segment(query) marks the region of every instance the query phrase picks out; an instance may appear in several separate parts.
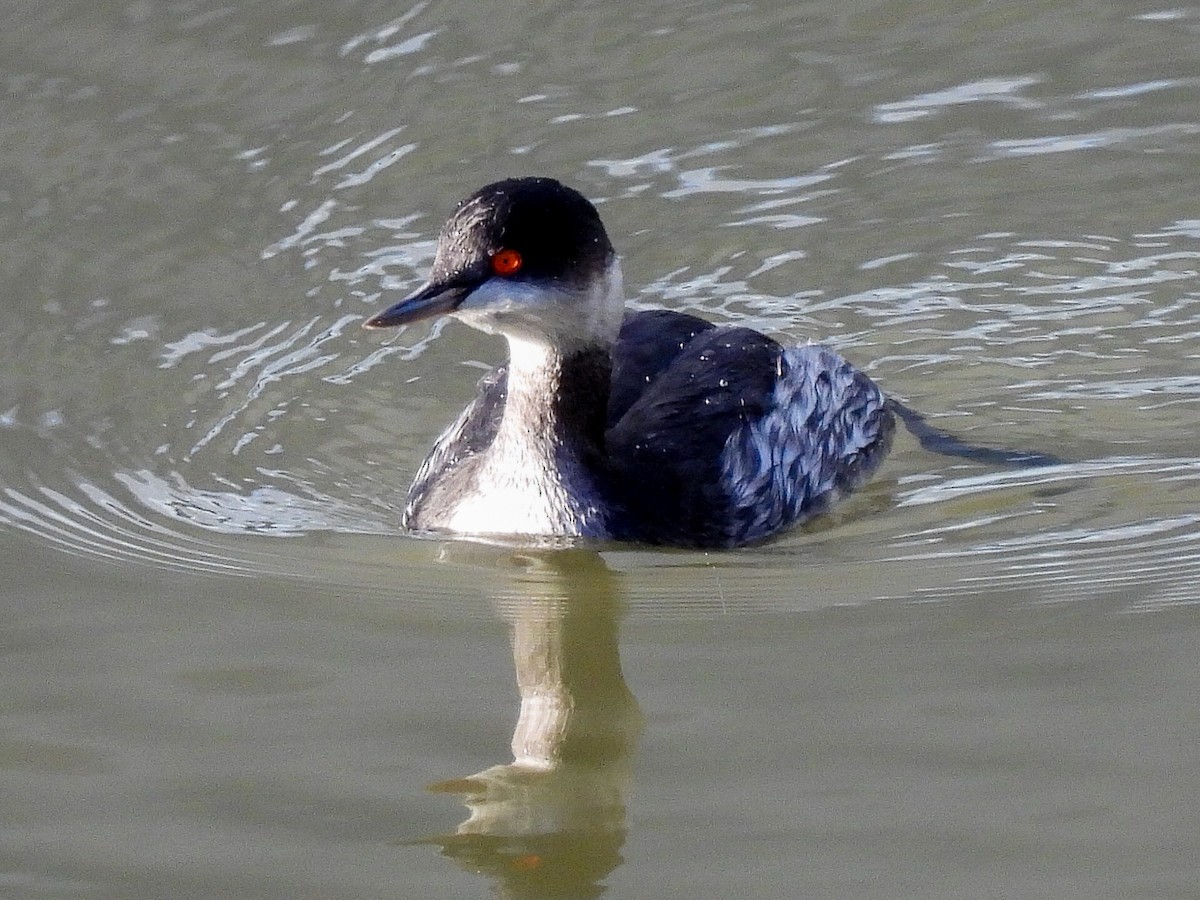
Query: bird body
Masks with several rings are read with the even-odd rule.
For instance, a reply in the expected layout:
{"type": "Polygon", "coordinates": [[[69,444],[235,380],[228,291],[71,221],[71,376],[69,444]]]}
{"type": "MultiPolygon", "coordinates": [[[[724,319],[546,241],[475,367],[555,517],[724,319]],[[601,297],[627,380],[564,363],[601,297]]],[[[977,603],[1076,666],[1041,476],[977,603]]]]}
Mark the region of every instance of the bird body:
{"type": "Polygon", "coordinates": [[[374,328],[446,313],[508,340],[509,360],[480,380],[477,396],[436,442],[411,486],[403,523],[413,531],[470,535],[592,538],[689,547],[733,547],[761,541],[826,510],[838,497],[866,482],[888,451],[894,424],[889,403],[876,385],[832,350],[818,345],[788,347],[746,327],[719,327],[695,316],[663,310],[626,313],[620,267],[597,212],[583,196],[551,179],[513,179],[486,186],[462,202],[442,230],[430,280],[414,294],[367,321],[374,328]]]}

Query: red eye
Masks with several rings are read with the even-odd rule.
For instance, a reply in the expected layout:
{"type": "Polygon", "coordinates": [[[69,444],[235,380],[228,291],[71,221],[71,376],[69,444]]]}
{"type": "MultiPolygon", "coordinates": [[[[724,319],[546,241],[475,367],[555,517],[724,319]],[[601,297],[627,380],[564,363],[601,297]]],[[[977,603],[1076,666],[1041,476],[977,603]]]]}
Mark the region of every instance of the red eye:
{"type": "Polygon", "coordinates": [[[492,256],[491,265],[493,272],[498,275],[506,277],[516,274],[521,268],[523,264],[523,258],[518,251],[511,249],[502,249],[492,256]]]}

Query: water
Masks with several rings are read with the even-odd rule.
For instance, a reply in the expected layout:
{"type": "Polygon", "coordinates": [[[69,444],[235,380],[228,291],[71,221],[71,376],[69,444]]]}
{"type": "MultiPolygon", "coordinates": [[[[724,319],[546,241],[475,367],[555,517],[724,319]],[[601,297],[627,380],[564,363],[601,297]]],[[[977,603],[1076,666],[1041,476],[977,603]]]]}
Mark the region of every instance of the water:
{"type": "Polygon", "coordinates": [[[1185,5],[1071,3],[529,4],[485,13],[471,4],[7,3],[0,41],[0,598],[0,895],[18,897],[730,897],[1200,897],[1196,862],[1200,533],[1200,287],[1199,13],[1185,5]],[[438,227],[458,196],[497,176],[558,175],[596,200],[623,259],[632,300],[832,344],[897,396],[975,444],[1055,453],[1063,465],[1013,470],[933,455],[903,435],[873,485],[829,517],[766,547],[719,555],[619,549],[549,553],[407,539],[396,528],[404,491],[420,458],[501,348],[460,326],[421,325],[390,336],[360,331],[361,320],[422,279],[438,227]]]}

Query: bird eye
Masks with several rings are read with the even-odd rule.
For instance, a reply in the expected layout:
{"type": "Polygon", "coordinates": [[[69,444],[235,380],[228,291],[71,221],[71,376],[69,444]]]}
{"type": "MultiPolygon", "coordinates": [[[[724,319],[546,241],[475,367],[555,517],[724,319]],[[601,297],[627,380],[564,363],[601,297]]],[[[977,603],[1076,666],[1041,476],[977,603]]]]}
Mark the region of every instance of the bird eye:
{"type": "Polygon", "coordinates": [[[491,265],[493,272],[497,275],[506,277],[516,274],[521,268],[523,264],[523,258],[518,251],[511,249],[502,249],[493,255],[491,259],[491,265]]]}

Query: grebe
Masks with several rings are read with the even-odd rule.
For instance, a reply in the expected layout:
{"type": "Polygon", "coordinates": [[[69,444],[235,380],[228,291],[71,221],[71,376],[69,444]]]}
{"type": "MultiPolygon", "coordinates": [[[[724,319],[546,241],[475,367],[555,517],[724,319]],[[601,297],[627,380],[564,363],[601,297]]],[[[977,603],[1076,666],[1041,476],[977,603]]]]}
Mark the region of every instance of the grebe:
{"type": "Polygon", "coordinates": [[[825,511],[835,499],[866,482],[887,453],[894,426],[892,407],[875,383],[826,346],[788,347],[745,327],[719,327],[694,316],[664,310],[626,313],[619,261],[595,207],[579,193],[549,178],[514,178],[487,185],[462,201],[440,232],[430,279],[413,294],[364,322],[368,328],[396,326],[444,314],[508,340],[509,360],[482,377],[475,398],[437,441],[412,483],[402,524],[409,530],[483,536],[580,537],[687,547],[734,547],[761,541],[825,511]]]}

